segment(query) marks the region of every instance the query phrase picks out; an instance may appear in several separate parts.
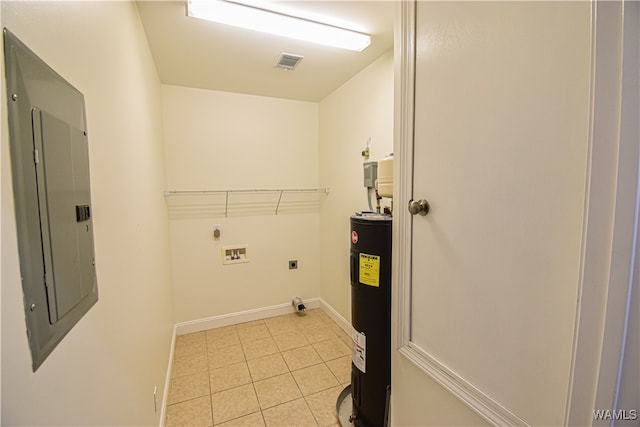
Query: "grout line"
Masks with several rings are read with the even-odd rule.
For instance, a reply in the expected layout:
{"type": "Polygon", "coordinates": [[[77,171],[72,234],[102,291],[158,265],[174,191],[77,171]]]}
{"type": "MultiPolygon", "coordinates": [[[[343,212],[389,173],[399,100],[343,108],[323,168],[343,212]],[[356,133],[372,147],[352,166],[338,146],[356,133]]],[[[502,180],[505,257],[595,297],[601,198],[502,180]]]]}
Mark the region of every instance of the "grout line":
{"type": "Polygon", "coordinates": [[[204,331],[205,353],[207,371],[207,379],[209,386],[209,393],[208,398],[211,411],[211,425],[213,426],[215,425],[213,405],[212,393],[213,387],[211,383],[211,375],[209,363],[208,337],[207,336],[206,331],[204,331]]]}
{"type": "Polygon", "coordinates": [[[257,391],[255,388],[255,382],[252,381],[251,383],[254,393],[256,400],[258,403],[258,405],[259,411],[263,419],[263,421],[266,427],[266,421],[265,421],[262,408],[258,399],[257,391]]]}

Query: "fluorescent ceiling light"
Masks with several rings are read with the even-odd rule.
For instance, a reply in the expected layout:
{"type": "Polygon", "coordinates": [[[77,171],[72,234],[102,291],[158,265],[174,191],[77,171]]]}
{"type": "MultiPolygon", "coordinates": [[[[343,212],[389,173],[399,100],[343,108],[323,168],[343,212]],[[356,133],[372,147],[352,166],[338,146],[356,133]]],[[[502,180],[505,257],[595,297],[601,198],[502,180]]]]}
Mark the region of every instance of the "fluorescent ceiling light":
{"type": "Polygon", "coordinates": [[[308,20],[242,4],[223,0],[188,0],[187,11],[188,16],[276,35],[326,45],[360,52],[370,45],[370,36],[365,34],[308,20]]]}

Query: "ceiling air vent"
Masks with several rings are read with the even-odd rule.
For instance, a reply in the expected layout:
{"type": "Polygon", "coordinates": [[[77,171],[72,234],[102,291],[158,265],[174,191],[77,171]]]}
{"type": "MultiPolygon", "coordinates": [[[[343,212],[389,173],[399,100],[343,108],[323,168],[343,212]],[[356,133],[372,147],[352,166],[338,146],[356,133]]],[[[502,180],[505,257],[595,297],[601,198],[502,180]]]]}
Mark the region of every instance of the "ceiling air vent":
{"type": "Polygon", "coordinates": [[[293,70],[303,58],[303,56],[292,54],[282,53],[279,58],[275,66],[287,70],[293,70]]]}

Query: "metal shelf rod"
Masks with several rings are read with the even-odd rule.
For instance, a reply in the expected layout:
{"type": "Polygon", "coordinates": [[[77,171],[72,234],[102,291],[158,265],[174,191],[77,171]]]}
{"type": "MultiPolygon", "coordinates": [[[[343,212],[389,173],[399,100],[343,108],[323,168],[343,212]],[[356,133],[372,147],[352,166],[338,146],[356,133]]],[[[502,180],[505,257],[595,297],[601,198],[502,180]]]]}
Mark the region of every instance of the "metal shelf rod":
{"type": "Polygon", "coordinates": [[[229,209],[229,195],[234,193],[241,194],[263,194],[268,193],[275,194],[279,194],[275,210],[275,215],[278,215],[279,210],[284,193],[319,193],[329,194],[329,187],[324,188],[302,189],[262,189],[240,190],[180,190],[164,191],[165,199],[174,196],[198,196],[221,195],[225,196],[224,214],[227,218],[229,209]]]}
{"type": "Polygon", "coordinates": [[[238,193],[250,194],[251,193],[280,193],[281,196],[284,193],[329,193],[329,187],[325,188],[303,189],[259,189],[237,190],[172,190],[164,191],[164,196],[168,197],[186,195],[186,196],[201,195],[205,196],[208,195],[225,195],[227,198],[229,194],[238,193]]]}

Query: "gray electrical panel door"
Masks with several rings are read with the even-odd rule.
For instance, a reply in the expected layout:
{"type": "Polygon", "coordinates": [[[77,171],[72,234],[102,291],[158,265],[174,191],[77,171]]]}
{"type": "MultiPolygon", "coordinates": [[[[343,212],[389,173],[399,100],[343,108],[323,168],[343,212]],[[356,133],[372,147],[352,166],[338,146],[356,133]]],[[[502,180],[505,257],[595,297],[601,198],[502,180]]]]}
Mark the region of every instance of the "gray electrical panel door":
{"type": "Polygon", "coordinates": [[[34,152],[37,153],[35,162],[45,267],[45,277],[50,323],[55,323],[91,292],[94,283],[93,260],[93,246],[90,216],[90,200],[87,139],[83,131],[34,107],[32,114],[34,137],[34,152]]]}
{"type": "Polygon", "coordinates": [[[35,371],[68,332],[98,300],[98,293],[95,269],[89,166],[89,156],[83,95],[43,62],[5,28],[4,35],[12,173],[26,325],[35,371]]]}

